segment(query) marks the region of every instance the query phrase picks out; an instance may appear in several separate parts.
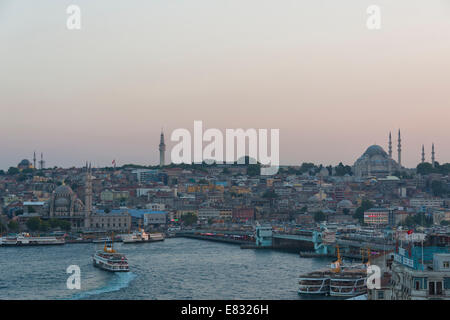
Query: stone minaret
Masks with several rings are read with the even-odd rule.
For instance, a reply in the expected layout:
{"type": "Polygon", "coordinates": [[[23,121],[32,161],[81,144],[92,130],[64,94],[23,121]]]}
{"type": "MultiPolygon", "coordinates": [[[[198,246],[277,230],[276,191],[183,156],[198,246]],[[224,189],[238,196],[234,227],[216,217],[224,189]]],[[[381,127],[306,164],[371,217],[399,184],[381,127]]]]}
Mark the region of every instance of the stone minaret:
{"type": "Polygon", "coordinates": [[[34,151],[33,160],[33,168],[36,169],[36,154],[34,151]]]}
{"type": "Polygon", "coordinates": [[[92,186],[91,165],[86,163],[86,172],[85,193],[85,228],[89,228],[90,226],[90,219],[89,219],[92,213],[92,199],[93,195],[92,186]]]}
{"type": "Polygon", "coordinates": [[[425,161],[425,156],[424,145],[422,145],[422,155],[421,162],[424,163],[425,161]]]}
{"type": "Polygon", "coordinates": [[[391,175],[392,171],[392,160],[391,162],[392,156],[392,142],[391,131],[389,134],[389,146],[388,144],[389,158],[388,167],[389,175],[391,175]]]}
{"type": "Polygon", "coordinates": [[[398,164],[400,168],[402,167],[401,162],[401,133],[399,128],[398,135],[398,151],[397,149],[398,153],[398,164]]]}
{"type": "Polygon", "coordinates": [[[433,168],[435,167],[435,155],[434,142],[432,145],[432,155],[431,159],[433,168]]]}
{"type": "Polygon", "coordinates": [[[163,167],[165,164],[165,154],[166,146],[164,142],[164,134],[165,133],[161,132],[159,148],[160,156],[160,167],[163,167]]]}

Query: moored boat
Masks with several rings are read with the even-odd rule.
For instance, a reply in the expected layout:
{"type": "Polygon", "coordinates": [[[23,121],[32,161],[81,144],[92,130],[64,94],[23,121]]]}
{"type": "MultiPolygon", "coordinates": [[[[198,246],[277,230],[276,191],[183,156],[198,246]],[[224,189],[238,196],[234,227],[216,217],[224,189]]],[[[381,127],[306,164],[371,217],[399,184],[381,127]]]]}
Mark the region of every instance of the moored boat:
{"type": "Polygon", "coordinates": [[[27,246],[48,245],[64,245],[65,241],[64,237],[47,236],[41,237],[35,237],[31,236],[27,233],[22,233],[18,235],[11,235],[4,237],[0,237],[0,245],[5,246],[27,246]]]}

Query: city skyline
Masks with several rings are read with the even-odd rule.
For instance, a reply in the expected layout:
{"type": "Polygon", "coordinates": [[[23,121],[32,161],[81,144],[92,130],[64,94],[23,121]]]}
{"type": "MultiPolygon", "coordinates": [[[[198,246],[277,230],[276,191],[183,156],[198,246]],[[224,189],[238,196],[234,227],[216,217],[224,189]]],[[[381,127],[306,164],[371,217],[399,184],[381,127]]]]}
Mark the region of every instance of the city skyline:
{"type": "Polygon", "coordinates": [[[0,45],[4,58],[1,62],[0,90],[2,117],[0,121],[1,149],[0,168],[15,166],[22,158],[31,159],[33,151],[44,153],[48,166],[78,167],[88,158],[97,166],[110,165],[115,158],[117,165],[129,163],[158,165],[159,161],[158,148],[160,128],[164,126],[167,147],[166,161],[170,161],[170,133],[177,128],[191,128],[194,120],[202,120],[208,128],[253,128],[280,129],[280,164],[284,165],[308,162],[337,165],[340,161],[351,166],[368,146],[376,143],[387,150],[387,133],[401,128],[403,135],[402,163],[407,167],[414,167],[421,162],[421,148],[424,144],[426,157],[429,162],[432,142],[436,147],[436,160],[441,163],[450,162],[450,149],[448,145],[450,109],[448,103],[450,40],[449,4],[444,1],[429,1],[425,7],[421,1],[377,1],[382,11],[382,29],[375,31],[368,30],[366,24],[368,0],[342,4],[329,1],[323,4],[264,1],[242,3],[235,1],[205,1],[172,3],[160,2],[78,1],[82,14],[82,30],[68,31],[66,27],[66,9],[71,1],[42,1],[39,7],[27,11],[30,1],[2,1],[0,8],[0,45]]]}

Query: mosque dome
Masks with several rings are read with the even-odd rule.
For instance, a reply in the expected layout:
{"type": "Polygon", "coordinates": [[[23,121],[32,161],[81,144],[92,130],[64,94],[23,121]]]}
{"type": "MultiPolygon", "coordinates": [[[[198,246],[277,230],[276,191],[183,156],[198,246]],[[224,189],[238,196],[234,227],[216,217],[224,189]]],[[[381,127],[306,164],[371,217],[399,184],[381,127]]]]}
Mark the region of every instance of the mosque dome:
{"type": "Polygon", "coordinates": [[[65,196],[69,195],[73,193],[72,189],[69,186],[65,185],[60,185],[54,190],[55,194],[55,195],[60,196],[65,196]]]}
{"type": "Polygon", "coordinates": [[[371,146],[367,148],[363,155],[365,155],[371,157],[376,156],[374,155],[379,155],[387,158],[388,156],[387,154],[381,146],[377,145],[371,145],[371,146]]]}
{"type": "Polygon", "coordinates": [[[337,205],[338,208],[347,208],[349,209],[353,207],[353,205],[351,201],[344,199],[345,200],[341,200],[337,205]]]}
{"type": "Polygon", "coordinates": [[[55,203],[55,207],[65,207],[69,205],[70,204],[70,200],[68,198],[62,197],[57,199],[56,198],[54,205],[55,203]]]}

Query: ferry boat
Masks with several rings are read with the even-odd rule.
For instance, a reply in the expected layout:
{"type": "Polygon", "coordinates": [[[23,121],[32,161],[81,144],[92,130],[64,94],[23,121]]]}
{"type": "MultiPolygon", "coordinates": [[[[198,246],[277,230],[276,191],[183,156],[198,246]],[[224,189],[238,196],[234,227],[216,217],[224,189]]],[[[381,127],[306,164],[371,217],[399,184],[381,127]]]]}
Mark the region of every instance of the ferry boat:
{"type": "Polygon", "coordinates": [[[18,235],[11,235],[4,237],[0,237],[0,246],[27,246],[48,245],[64,245],[65,241],[64,237],[47,236],[43,237],[33,237],[26,233],[22,233],[18,235]]]}
{"type": "Polygon", "coordinates": [[[298,292],[299,294],[316,295],[328,295],[336,297],[353,297],[367,293],[366,278],[367,280],[367,267],[370,261],[366,264],[348,265],[343,263],[340,256],[339,247],[337,247],[337,261],[333,262],[330,269],[320,270],[303,275],[300,276],[299,283],[300,286],[298,292]]]}
{"type": "Polygon", "coordinates": [[[149,236],[149,241],[164,241],[165,239],[165,237],[163,233],[150,233],[149,236]]]}
{"type": "Polygon", "coordinates": [[[350,269],[345,269],[334,275],[330,280],[330,296],[349,297],[353,297],[365,294],[367,293],[367,287],[366,283],[367,275],[367,271],[364,269],[354,268],[348,268],[350,269]]]}
{"type": "Polygon", "coordinates": [[[325,270],[320,270],[312,272],[302,276],[300,276],[299,281],[299,288],[298,293],[302,295],[328,295],[330,288],[330,283],[331,271],[327,269],[325,270]]]}
{"type": "Polygon", "coordinates": [[[93,256],[93,265],[101,269],[112,272],[129,272],[129,266],[128,261],[124,254],[119,253],[115,251],[113,247],[113,243],[109,244],[105,243],[103,250],[96,252],[93,256]]]}
{"type": "Polygon", "coordinates": [[[139,228],[138,231],[134,231],[134,232],[130,234],[126,234],[121,236],[123,243],[137,243],[148,242],[150,238],[150,235],[143,230],[144,229],[139,228]]]}

